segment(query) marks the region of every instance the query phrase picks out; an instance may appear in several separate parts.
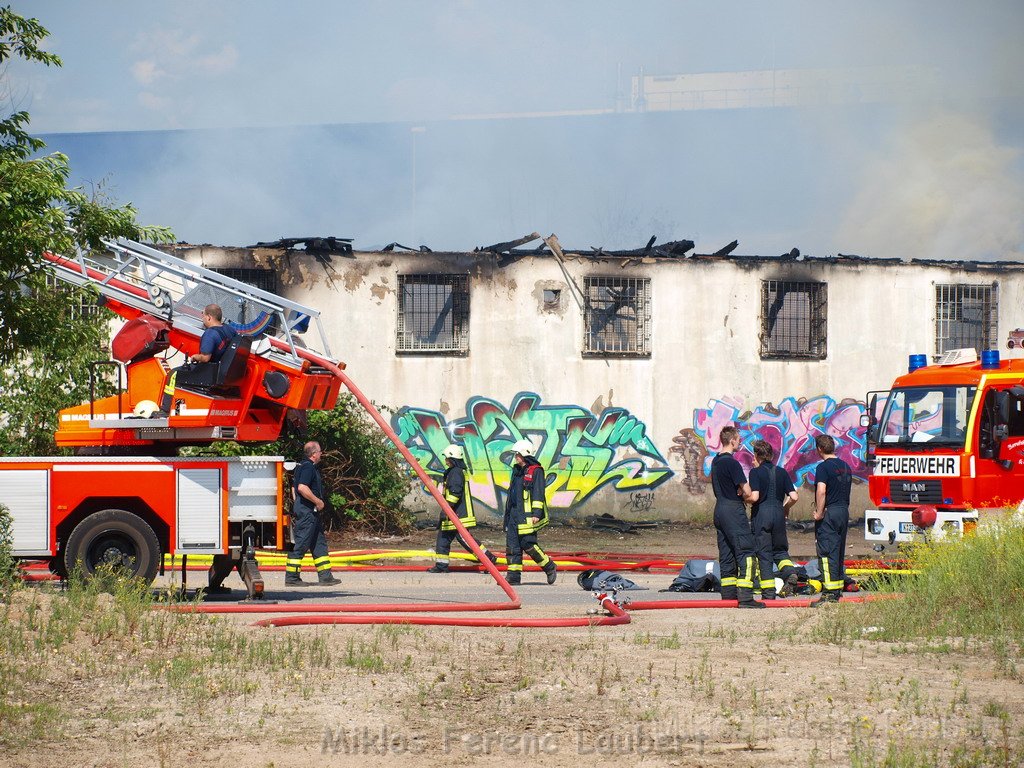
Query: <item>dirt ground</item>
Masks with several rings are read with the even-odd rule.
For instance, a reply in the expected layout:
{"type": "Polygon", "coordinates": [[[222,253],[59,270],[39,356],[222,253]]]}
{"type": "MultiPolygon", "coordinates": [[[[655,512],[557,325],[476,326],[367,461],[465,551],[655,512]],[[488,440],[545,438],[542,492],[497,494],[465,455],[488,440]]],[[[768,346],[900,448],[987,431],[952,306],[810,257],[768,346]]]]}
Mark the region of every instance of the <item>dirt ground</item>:
{"type": "MultiPolygon", "coordinates": [[[[153,667],[163,645],[184,640],[153,635],[155,645],[128,641],[97,659],[104,638],[38,660],[45,671],[34,695],[46,689],[59,700],[60,716],[47,734],[14,742],[0,754],[0,766],[106,766],[353,766],[367,763],[412,766],[497,764],[520,762],[663,766],[1024,765],[1024,678],[1014,669],[999,668],[988,653],[940,646],[926,653],[908,645],[862,640],[840,645],[830,642],[835,615],[845,607],[817,609],[637,611],[626,626],[550,629],[377,626],[347,626],[259,629],[248,626],[254,617],[198,618],[189,632],[207,632],[211,621],[227,639],[208,644],[209,666],[226,671],[220,676],[197,670],[203,682],[198,688],[153,667]],[[150,672],[126,675],[123,669],[135,665],[150,672]]],[[[545,530],[542,543],[551,550],[622,551],[700,555],[715,551],[713,530],[671,526],[634,536],[565,528],[545,530]]],[[[579,591],[570,608],[530,599],[549,587],[538,583],[523,586],[523,617],[583,615],[594,603],[567,572],[561,580],[579,591]]],[[[331,543],[342,548],[429,548],[434,532],[424,530],[400,541],[345,537],[331,543]]],[[[466,599],[493,599],[494,587],[475,598],[482,577],[473,573],[439,577],[465,589],[466,599]]],[[[813,534],[790,533],[794,557],[813,554],[813,534]]],[[[384,583],[365,574],[341,573],[368,593],[384,583]]],[[[865,556],[871,549],[854,534],[849,556],[865,556]]],[[[480,538],[496,546],[501,533],[484,529],[480,538]]],[[[859,620],[852,609],[844,621],[859,620]]]]}

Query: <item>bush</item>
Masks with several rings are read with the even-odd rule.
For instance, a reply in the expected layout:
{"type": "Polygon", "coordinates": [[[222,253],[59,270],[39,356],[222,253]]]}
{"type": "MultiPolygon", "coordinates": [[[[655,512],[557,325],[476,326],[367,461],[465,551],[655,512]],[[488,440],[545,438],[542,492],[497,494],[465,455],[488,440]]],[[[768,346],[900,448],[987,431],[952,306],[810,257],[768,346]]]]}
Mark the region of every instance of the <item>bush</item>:
{"type": "Polygon", "coordinates": [[[20,576],[15,558],[13,554],[13,518],[7,507],[0,503],[0,599],[5,599],[10,592],[20,581],[20,576]]]}
{"type": "MultiPolygon", "coordinates": [[[[323,519],[326,529],[333,530],[352,524],[368,532],[378,534],[400,534],[411,529],[414,516],[403,504],[411,489],[410,470],[401,455],[351,394],[343,393],[332,411],[310,411],[303,426],[275,442],[261,446],[259,453],[278,454],[297,461],[303,457],[303,446],[308,441],[318,441],[324,452],[319,466],[328,497],[323,519]]],[[[226,441],[202,449],[201,453],[225,456],[249,455],[254,447],[226,441]]],[[[286,506],[290,506],[290,487],[285,488],[286,506]]],[[[192,448],[186,452],[196,456],[201,452],[192,448]]]]}

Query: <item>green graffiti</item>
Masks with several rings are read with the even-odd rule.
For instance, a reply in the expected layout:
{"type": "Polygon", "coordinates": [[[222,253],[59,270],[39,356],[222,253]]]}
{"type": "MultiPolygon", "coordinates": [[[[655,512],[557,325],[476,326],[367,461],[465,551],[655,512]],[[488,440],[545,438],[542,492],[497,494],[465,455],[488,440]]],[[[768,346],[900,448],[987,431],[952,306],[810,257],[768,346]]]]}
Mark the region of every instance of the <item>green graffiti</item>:
{"type": "Polygon", "coordinates": [[[597,414],[577,405],[543,406],[539,394],[520,392],[507,410],[495,400],[478,396],[467,401],[465,418],[448,422],[438,411],[404,407],[392,417],[392,426],[417,460],[432,476],[439,477],[444,467],[441,452],[452,443],[460,443],[465,451],[471,491],[476,503],[499,512],[510,481],[510,446],[519,439],[529,438],[537,448],[537,458],[547,471],[547,499],[549,508],[567,510],[582,504],[603,486],[623,492],[655,488],[674,474],[648,436],[646,425],[623,408],[608,408],[597,414]]]}

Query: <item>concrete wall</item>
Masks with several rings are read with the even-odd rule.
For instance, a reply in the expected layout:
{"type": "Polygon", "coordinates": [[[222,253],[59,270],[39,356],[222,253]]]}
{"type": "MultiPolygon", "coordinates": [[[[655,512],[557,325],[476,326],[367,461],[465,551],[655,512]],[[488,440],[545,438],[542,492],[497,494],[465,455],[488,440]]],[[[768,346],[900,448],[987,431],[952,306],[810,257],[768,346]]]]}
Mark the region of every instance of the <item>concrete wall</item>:
{"type": "MultiPolygon", "coordinates": [[[[706,476],[722,427],[736,422],[744,442],[740,460],[750,466],[749,443],[761,436],[774,444],[782,462],[800,483],[811,483],[816,458],[812,438],[824,430],[837,438],[840,453],[863,479],[863,431],[859,425],[866,391],[884,388],[905,369],[909,353],[935,354],[935,283],[999,284],[999,345],[1006,356],[1006,333],[1024,322],[1018,310],[1024,298],[1024,264],[878,262],[864,259],[670,258],[625,259],[567,255],[566,270],[581,287],[587,276],[649,277],[652,287],[652,350],[649,359],[583,357],[584,317],[557,262],[549,255],[524,257],[502,267],[494,254],[358,253],[353,258],[333,257],[333,275],[307,254],[179,246],[178,254],[211,268],[248,267],[275,269],[282,294],[322,311],[333,355],[345,362],[352,377],[371,398],[396,410],[392,423],[428,470],[441,471],[440,453],[454,434],[469,454],[478,509],[500,511],[509,474],[498,458],[505,447],[523,434],[541,443],[539,458],[550,471],[549,500],[555,518],[608,513],[627,518],[707,519],[714,501],[706,476]],[[398,274],[470,274],[470,353],[466,356],[396,354],[398,274]],[[761,280],[824,281],[828,287],[827,358],[813,361],[760,359],[761,280]],[[545,308],[545,289],[561,289],[560,307],[545,308]]],[[[869,503],[861,482],[853,501],[855,515],[869,503]]],[[[812,496],[805,491],[797,513],[806,516],[812,496]]]]}

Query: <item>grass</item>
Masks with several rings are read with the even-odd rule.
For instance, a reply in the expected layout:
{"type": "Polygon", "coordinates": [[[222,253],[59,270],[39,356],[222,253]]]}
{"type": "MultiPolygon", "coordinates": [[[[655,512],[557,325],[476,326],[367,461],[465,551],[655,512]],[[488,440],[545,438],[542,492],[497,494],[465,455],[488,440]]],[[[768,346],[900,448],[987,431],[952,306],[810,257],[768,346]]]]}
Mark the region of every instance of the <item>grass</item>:
{"type": "MultiPolygon", "coordinates": [[[[101,684],[110,691],[109,700],[170,693],[176,704],[201,714],[243,702],[262,685],[296,685],[305,692],[311,685],[310,678],[334,665],[324,635],[260,633],[202,614],[153,609],[170,596],[155,594],[144,584],[107,572],[86,580],[73,574],[64,592],[49,588],[16,588],[0,607],[0,745],[12,747],[60,738],[71,696],[52,694],[70,684],[101,684]]],[[[368,644],[356,643],[342,662],[360,672],[380,671],[382,661],[375,654],[378,638],[368,644]]],[[[114,707],[96,714],[110,720],[137,715],[114,707]]],[[[90,693],[90,699],[103,700],[103,694],[90,693]]]]}
{"type": "Polygon", "coordinates": [[[918,544],[909,551],[912,565],[920,574],[905,579],[897,586],[883,586],[882,591],[901,592],[904,597],[876,601],[860,606],[843,605],[827,612],[811,634],[819,641],[847,645],[860,638],[887,641],[914,642],[914,649],[942,653],[959,646],[961,650],[989,651],[1004,676],[1020,679],[1019,666],[1024,646],[1024,520],[1008,513],[991,513],[974,534],[956,540],[918,544]]]}

